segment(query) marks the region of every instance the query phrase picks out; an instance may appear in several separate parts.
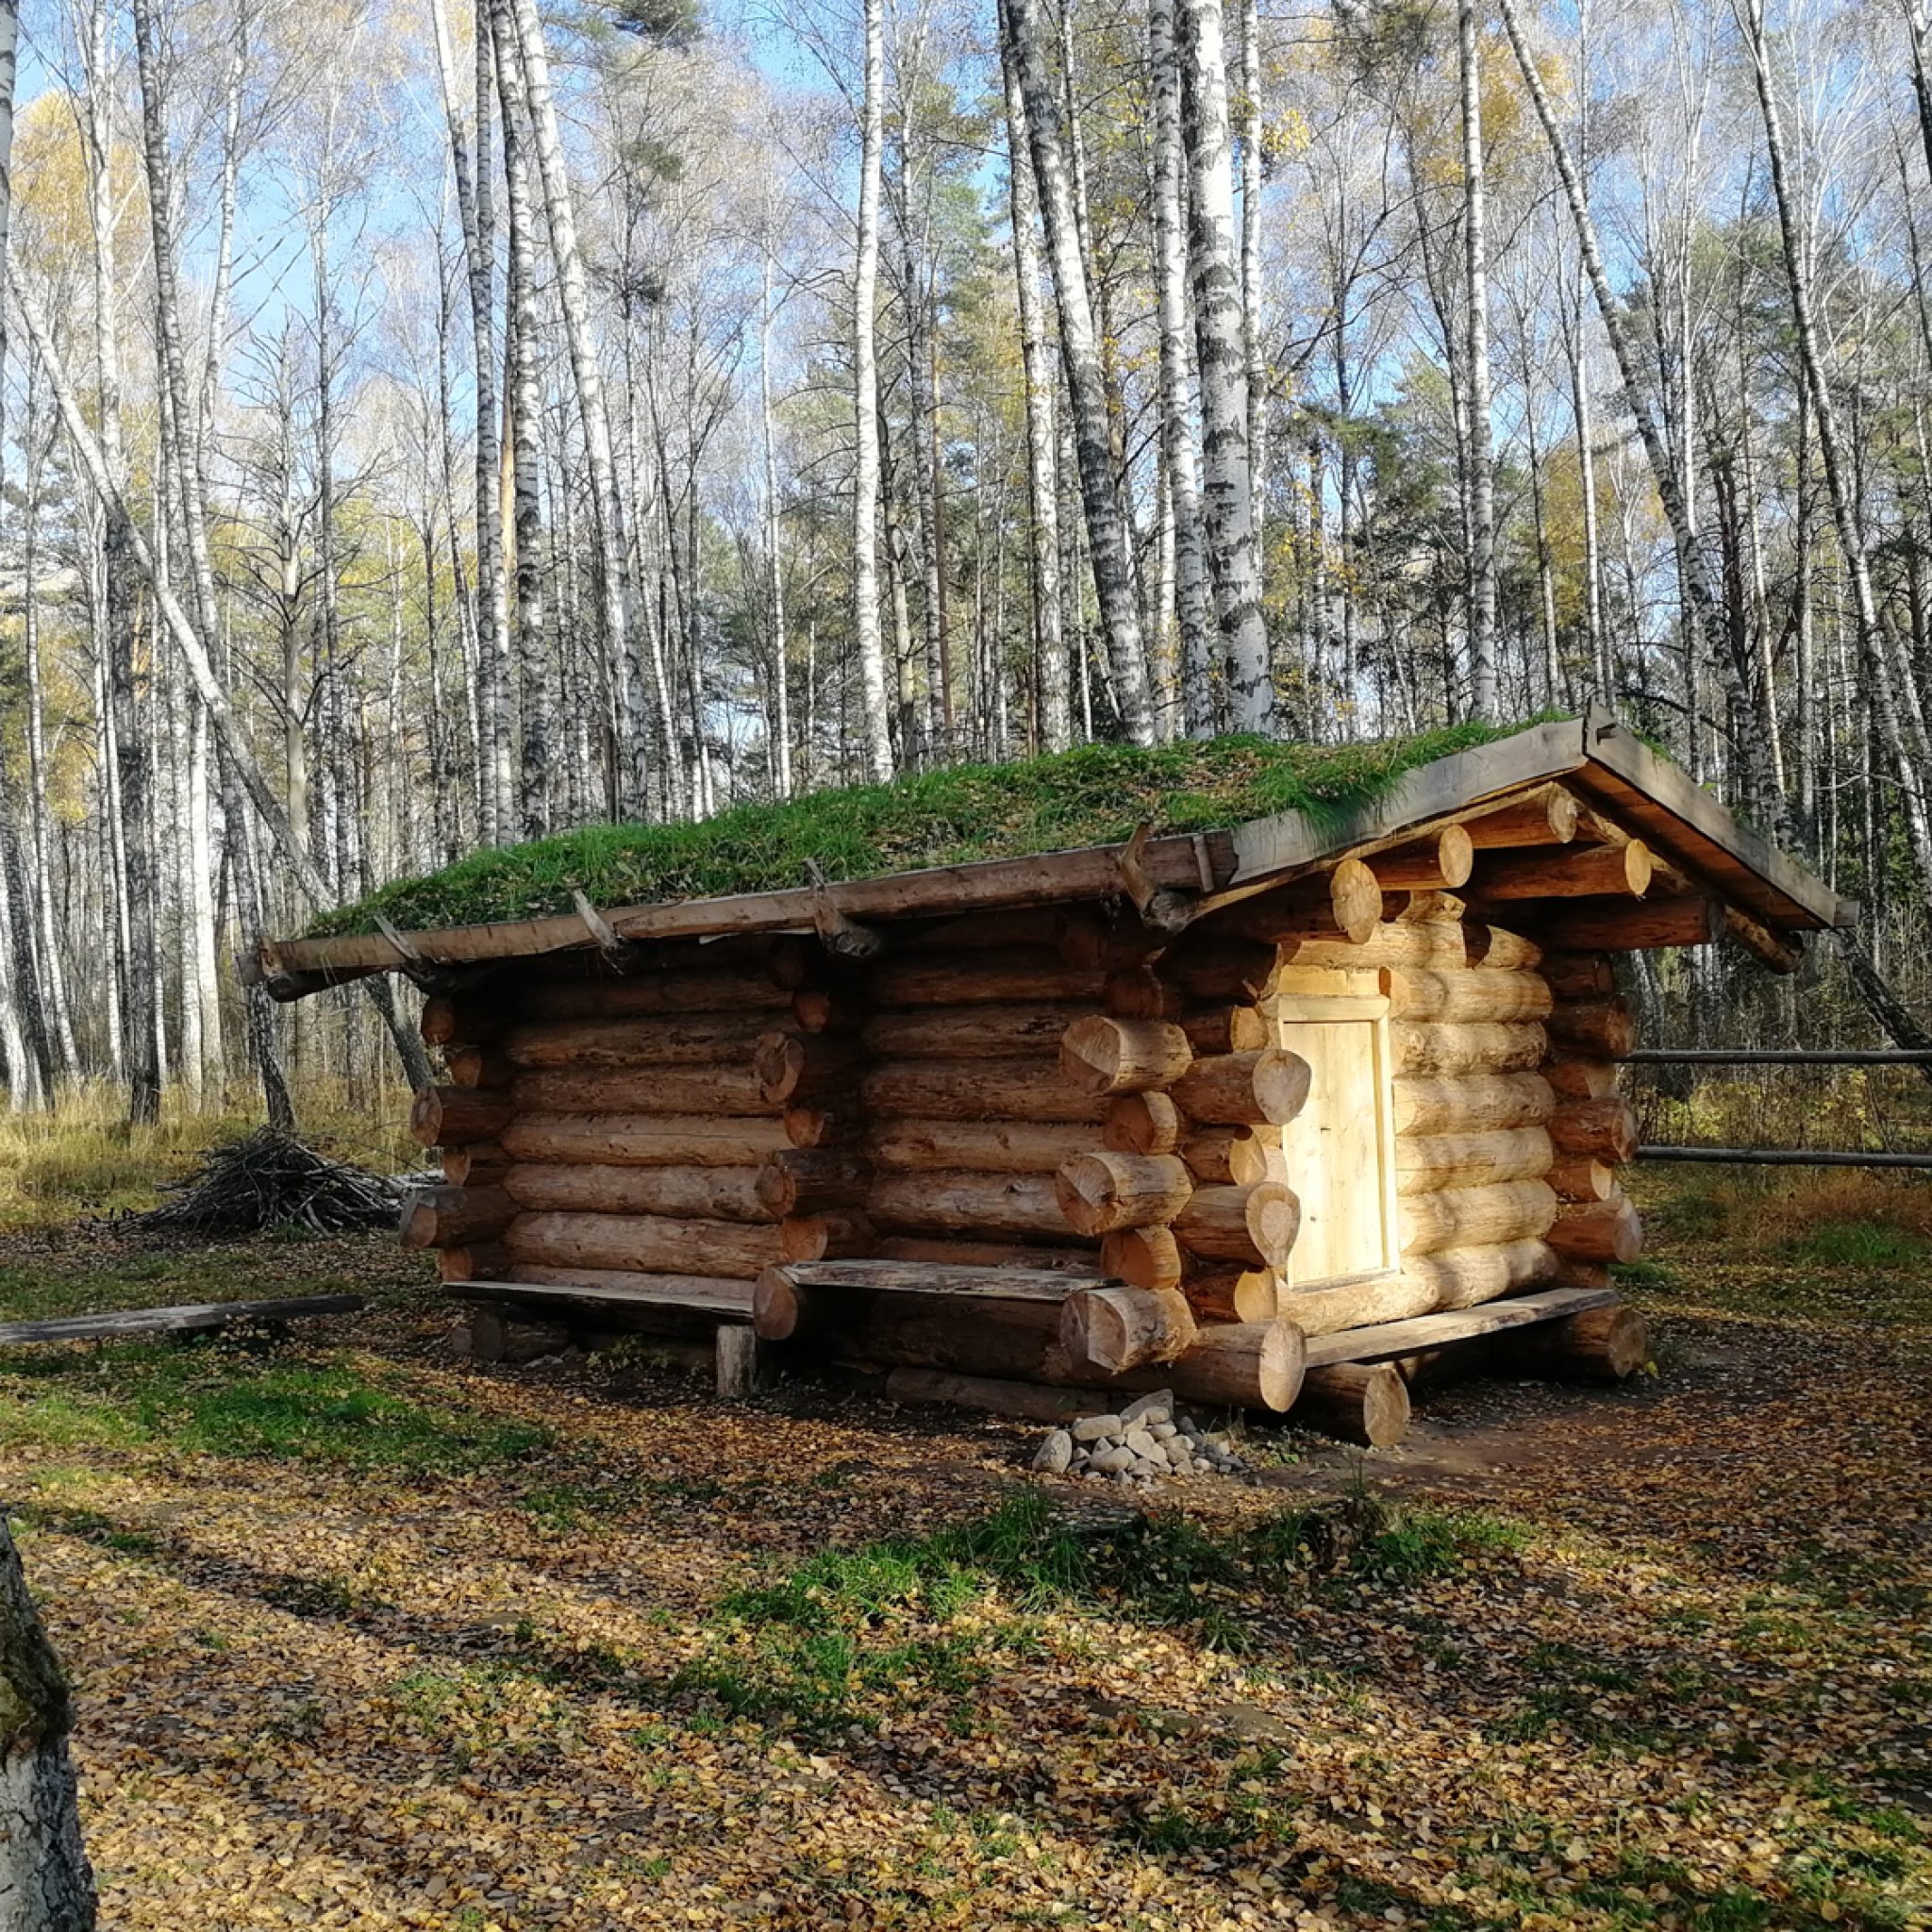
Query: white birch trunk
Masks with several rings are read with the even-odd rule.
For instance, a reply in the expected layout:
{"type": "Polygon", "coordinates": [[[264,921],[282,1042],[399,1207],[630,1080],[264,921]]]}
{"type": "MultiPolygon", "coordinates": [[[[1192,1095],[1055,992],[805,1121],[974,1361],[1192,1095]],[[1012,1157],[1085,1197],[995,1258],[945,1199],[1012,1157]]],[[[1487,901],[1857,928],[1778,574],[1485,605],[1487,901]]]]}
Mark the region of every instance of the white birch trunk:
{"type": "Polygon", "coordinates": [[[858,657],[867,772],[875,782],[892,775],[893,758],[880,618],[878,548],[878,507],[880,462],[876,326],[876,296],[879,256],[879,213],[884,125],[883,0],[863,0],[864,42],[860,164],[853,294],[853,351],[856,452],[853,491],[855,640],[858,657]]]}
{"type": "Polygon", "coordinates": [[[1494,469],[1491,376],[1489,347],[1487,210],[1481,105],[1481,85],[1474,0],[1458,0],[1458,41],[1464,194],[1468,458],[1471,536],[1469,623],[1473,708],[1477,719],[1493,722],[1499,715],[1496,649],[1497,583],[1495,551],[1494,469]]]}

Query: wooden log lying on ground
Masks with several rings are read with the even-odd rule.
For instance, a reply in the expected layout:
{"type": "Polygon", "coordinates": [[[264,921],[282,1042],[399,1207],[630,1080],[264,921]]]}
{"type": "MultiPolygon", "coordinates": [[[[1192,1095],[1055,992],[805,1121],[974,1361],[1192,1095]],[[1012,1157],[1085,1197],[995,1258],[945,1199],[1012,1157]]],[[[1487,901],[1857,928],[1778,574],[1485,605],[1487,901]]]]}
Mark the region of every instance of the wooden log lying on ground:
{"type": "Polygon", "coordinates": [[[0,1324],[0,1348],[78,1340],[110,1341],[155,1334],[211,1333],[237,1324],[270,1324],[361,1310],[366,1298],[357,1293],[257,1299],[60,1316],[0,1324]]]}
{"type": "Polygon", "coordinates": [[[1058,1203],[1054,1178],[1046,1175],[934,1171],[909,1174],[876,1174],[862,1206],[881,1233],[938,1234],[954,1233],[994,1240],[1013,1236],[1064,1236],[1070,1233],[1058,1203]]]}
{"type": "Polygon", "coordinates": [[[1546,1023],[1546,1029],[1557,1052],[1613,1062],[1626,1057],[1638,1044],[1639,1031],[1635,1014],[1619,999],[1558,1004],[1546,1023]]]}
{"type": "Polygon", "coordinates": [[[519,1208],[529,1210],[654,1215],[754,1223],[773,1222],[776,1214],[758,1198],[758,1171],[748,1168],[689,1166],[643,1167],[593,1164],[516,1163],[506,1172],[504,1191],[519,1208]]]}
{"type": "Polygon", "coordinates": [[[804,1150],[791,1149],[770,1155],[757,1173],[756,1187],[758,1198],[774,1218],[812,1214],[831,1209],[861,1207],[874,1174],[871,1161],[858,1149],[835,1148],[804,1150]]]}
{"type": "Polygon", "coordinates": [[[1598,1263],[1636,1261],[1641,1252],[1643,1237],[1641,1222],[1635,1207],[1619,1191],[1607,1199],[1564,1203],[1546,1234],[1550,1245],[1567,1258],[1598,1263]]]}
{"type": "Polygon", "coordinates": [[[872,966],[866,982],[871,998],[880,1008],[1075,1001],[1090,1009],[1099,1001],[1104,981],[1100,972],[1069,967],[1054,949],[1005,947],[974,951],[962,958],[926,953],[903,953],[886,957],[872,966]]]}
{"type": "Polygon", "coordinates": [[[1547,785],[1514,799],[1497,810],[1464,821],[1465,828],[1476,850],[1568,844],[1577,837],[1580,808],[1574,796],[1558,786],[1547,785]]]}
{"type": "Polygon", "coordinates": [[[1344,859],[1323,878],[1296,882],[1249,897],[1210,915],[1201,934],[1249,939],[1272,944],[1302,940],[1341,940],[1358,945],[1373,933],[1382,915],[1382,887],[1372,868],[1357,859],[1344,859]]]}
{"type": "Polygon", "coordinates": [[[1192,1121],[1226,1125],[1284,1124],[1295,1119],[1307,1103],[1312,1077],[1310,1066],[1301,1056],[1282,1047],[1267,1047],[1255,1052],[1221,1055],[1192,1062],[1169,1087],[1170,1098],[1192,1121]]]}
{"type": "Polygon", "coordinates": [[[1537,926],[1547,946],[1574,951],[1629,951],[1716,943],[1726,930],[1724,905],[1720,899],[1698,894],[1675,898],[1652,898],[1640,904],[1618,898],[1579,899],[1538,910],[1537,926]]]}
{"type": "Polygon", "coordinates": [[[1060,1304],[1058,1342],[1074,1367],[1113,1375],[1148,1365],[1173,1361],[1195,1341],[1198,1330],[1188,1302],[1174,1291],[1148,1291],[1124,1285],[1077,1290],[1060,1304]]]}
{"type": "Polygon", "coordinates": [[[1031,1003],[1005,1005],[966,1004],[951,1008],[923,1008],[875,1012],[863,1025],[860,1037],[867,1051],[881,1059],[946,1058],[998,1058],[1054,1053],[1069,1027],[1091,1012],[1090,1008],[1069,1003],[1031,1003]]]}
{"type": "Polygon", "coordinates": [[[1068,1084],[1078,1091],[1096,1096],[1167,1087],[1191,1064],[1192,1051],[1181,1027],[1171,1023],[1089,1014],[1067,1026],[1059,1045],[1059,1066],[1068,1084]]]}
{"type": "Polygon", "coordinates": [[[1635,1158],[1640,1131],[1634,1108],[1620,1095],[1611,1094],[1601,1098],[1566,1099],[1553,1111],[1548,1124],[1553,1145],[1565,1156],[1591,1158],[1613,1165],[1626,1164],[1635,1158]]]}
{"type": "Polygon", "coordinates": [[[515,1112],[509,1095],[499,1090],[434,1087],[419,1091],[412,1104],[409,1124],[412,1138],[423,1146],[446,1146],[496,1141],[515,1112]]]}
{"type": "Polygon", "coordinates": [[[779,1223],[781,1260],[787,1264],[874,1256],[879,1247],[879,1237],[869,1217],[856,1208],[789,1217],[779,1223]]]}
{"type": "Polygon", "coordinates": [[[908,1061],[880,1063],[864,1075],[859,1090],[862,1112],[873,1119],[892,1115],[924,1119],[986,1120],[1100,1124],[1106,1104],[1101,1094],[1078,1091],[1066,1081],[1053,1058],[1028,1058],[1017,1059],[974,1061],[908,1061]]]}
{"type": "Polygon", "coordinates": [[[780,1260],[780,1243],[776,1226],[656,1216],[525,1211],[510,1222],[503,1242],[519,1263],[564,1269],[605,1269],[748,1278],[780,1260]]]}
{"type": "Polygon", "coordinates": [[[622,978],[579,982],[533,983],[523,990],[520,1002],[524,1015],[532,1020],[618,1018],[705,1013],[734,1015],[784,1008],[789,996],[763,969],[721,967],[689,972],[642,973],[622,978]]]}
{"type": "Polygon", "coordinates": [[[501,1143],[516,1160],[565,1164],[583,1162],[648,1166],[754,1167],[789,1145],[782,1122],[776,1119],[680,1115],[556,1113],[517,1115],[502,1131],[501,1143]]]}
{"type": "Polygon", "coordinates": [[[1177,1241],[1193,1254],[1251,1266],[1283,1270],[1300,1229],[1300,1207],[1293,1191],[1281,1183],[1264,1182],[1251,1185],[1195,1189],[1172,1224],[1177,1241]]]}
{"type": "Polygon", "coordinates": [[[1470,899],[1486,903],[1603,896],[1641,897],[1650,887],[1654,870],[1652,856],[1641,841],[1632,840],[1622,845],[1586,845],[1523,855],[1485,855],[1469,885],[1470,899]]]}
{"type": "Polygon", "coordinates": [[[1402,1075],[1392,1083],[1393,1120],[1397,1135],[1481,1132],[1550,1124],[1557,1105],[1554,1091],[1541,1073],[1525,1071],[1512,1074],[1443,1075],[1418,1074],[1402,1075]]]}
{"type": "Polygon", "coordinates": [[[1622,1381],[1641,1370],[1651,1357],[1647,1323],[1638,1310],[1623,1303],[1612,1303],[1559,1320],[1515,1330],[1498,1341],[1503,1358],[1513,1372],[1561,1378],[1608,1382],[1622,1381]]]}
{"type": "Polygon", "coordinates": [[[708,1013],[644,1018],[527,1022],[513,1027],[503,1037],[503,1050],[518,1068],[577,1066],[595,1067],[704,1064],[730,1058],[750,1045],[765,1014],[708,1013]]]}
{"type": "Polygon", "coordinates": [[[763,1112],[767,1106],[756,1070],[742,1055],[737,1059],[690,1067],[600,1070],[579,1069],[525,1073],[516,1078],[511,1094],[518,1110],[536,1112],[585,1112],[745,1115],[763,1112]]]}
{"type": "Polygon", "coordinates": [[[1067,1225],[1080,1235],[1097,1236],[1124,1227],[1165,1224],[1173,1220],[1193,1192],[1193,1180],[1185,1163],[1174,1155],[1137,1155],[1098,1150],[1075,1156],[1057,1170],[1056,1191],[1067,1225]]]}
{"type": "Polygon", "coordinates": [[[1369,861],[1382,891],[1457,890],[1468,881],[1474,865],[1474,846],[1470,833],[1461,824],[1452,824],[1413,842],[1375,853],[1369,861]]]}
{"type": "Polygon", "coordinates": [[[1408,1195],[1547,1176],[1555,1158],[1551,1138],[1544,1128],[1535,1125],[1430,1135],[1406,1135],[1398,1137],[1395,1149],[1399,1193],[1408,1195]]]}
{"type": "Polygon", "coordinates": [[[916,1172],[936,1169],[959,1169],[981,1172],[1054,1173],[1068,1159],[1093,1147],[1094,1136],[1091,1124],[1016,1122],[971,1122],[890,1119],[883,1120],[865,1141],[866,1152],[880,1170],[916,1172]]]}
{"type": "Polygon", "coordinates": [[[1437,1023],[1396,1021],[1391,1023],[1391,1042],[1395,1070],[1401,1074],[1505,1073],[1538,1070],[1548,1056],[1548,1036],[1541,1023],[1437,1023]]]}
{"type": "Polygon", "coordinates": [[[1557,1278],[1561,1260],[1543,1240],[1524,1240],[1484,1246],[1456,1248],[1407,1258],[1399,1274],[1326,1288],[1283,1290],[1278,1304],[1280,1315],[1296,1323],[1310,1337],[1361,1328],[1444,1310],[1477,1306],[1557,1278]]]}
{"type": "Polygon", "coordinates": [[[1145,1154],[1169,1154],[1177,1148],[1187,1123],[1176,1105],[1167,1093],[1149,1092],[1113,1096],[1108,1103],[1101,1141],[1108,1150],[1145,1154]]]}
{"type": "Polygon", "coordinates": [[[1408,1021],[1464,1022],[1507,1022],[1546,1019],[1555,1005],[1549,987],[1538,974],[1484,969],[1383,969],[1391,1017],[1408,1021]]]}
{"type": "Polygon", "coordinates": [[[507,1228],[519,1208],[506,1190],[496,1187],[471,1188],[444,1186],[421,1189],[408,1195],[402,1206],[400,1229],[403,1245],[420,1248],[453,1248],[493,1240],[507,1228]]]}
{"type": "Polygon", "coordinates": [[[1454,1247],[1499,1245],[1545,1236],[1557,1217],[1559,1205],[1553,1190],[1541,1179],[1529,1178],[1481,1186],[1441,1190],[1433,1193],[1403,1197],[1399,1204],[1404,1256],[1424,1255],[1454,1247]]]}
{"type": "Polygon", "coordinates": [[[1398,1445],[1407,1432],[1412,1413],[1408,1390],[1401,1374],[1391,1364],[1341,1363],[1306,1371],[1300,1396],[1291,1412],[1292,1422],[1363,1446],[1384,1448],[1398,1445]]]}

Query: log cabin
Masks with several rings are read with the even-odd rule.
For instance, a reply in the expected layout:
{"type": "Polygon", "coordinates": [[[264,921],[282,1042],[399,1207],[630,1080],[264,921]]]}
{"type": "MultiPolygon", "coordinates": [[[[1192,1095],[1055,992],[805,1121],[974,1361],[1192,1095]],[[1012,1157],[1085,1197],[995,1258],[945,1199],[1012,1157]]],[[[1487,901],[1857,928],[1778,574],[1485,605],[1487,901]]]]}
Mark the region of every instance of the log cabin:
{"type": "Polygon", "coordinates": [[[1632,1011],[1616,993],[1619,953],[1730,941],[1774,973],[1795,969],[1804,934],[1851,924],[1857,912],[1628,732],[1598,713],[1535,726],[1416,767],[1360,804],[1103,845],[727,896],[574,911],[522,922],[265,942],[252,967],[282,999],[387,970],[415,978],[447,1080],[416,1097],[411,1124],[446,1176],[408,1204],[402,1238],[436,1253],[449,1294],[475,1311],[470,1345],[492,1354],[516,1321],[715,1342],[722,1381],[741,1386],[753,1361],[841,1363],[880,1372],[888,1393],[1045,1417],[1105,1406],[1105,1390],[1171,1386],[1184,1400],[1285,1413],[1374,1444],[1400,1437],[1411,1383],[1499,1350],[1519,1369],[1618,1377],[1645,1359],[1641,1321],[1616,1298],[1609,1267],[1636,1258],[1643,1231],[1617,1176],[1637,1144],[1617,1066],[1637,1043],[1632,1011]]]}

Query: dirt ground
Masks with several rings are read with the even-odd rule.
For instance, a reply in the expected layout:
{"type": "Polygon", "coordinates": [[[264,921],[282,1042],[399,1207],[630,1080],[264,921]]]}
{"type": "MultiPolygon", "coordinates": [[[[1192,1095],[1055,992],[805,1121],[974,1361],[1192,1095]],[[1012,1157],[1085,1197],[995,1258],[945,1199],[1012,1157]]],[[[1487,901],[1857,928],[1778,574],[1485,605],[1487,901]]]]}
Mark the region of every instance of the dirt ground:
{"type": "Polygon", "coordinates": [[[1284,1431],[1254,1431],[1248,1476],[1175,1483],[1133,1512],[1109,1490],[1025,1474],[1034,1429],[790,1387],[736,1407],[633,1356],[476,1371],[452,1361],[420,1270],[377,1241],[156,1257],[77,1236],[0,1256],[0,1297],[15,1307],[179,1299],[214,1272],[238,1293],[362,1281],[375,1308],[280,1344],[0,1356],[0,1491],[78,1693],[76,1748],[106,1926],[120,1927],[1020,1926],[1803,1927],[1932,1926],[1932,1517],[1926,1449],[1932,1305],[1923,1247],[1739,1267],[1718,1241],[1668,1241],[1627,1286],[1653,1312],[1657,1372],[1617,1391],[1484,1382],[1433,1397],[1402,1450],[1364,1456],[1284,1431]]]}

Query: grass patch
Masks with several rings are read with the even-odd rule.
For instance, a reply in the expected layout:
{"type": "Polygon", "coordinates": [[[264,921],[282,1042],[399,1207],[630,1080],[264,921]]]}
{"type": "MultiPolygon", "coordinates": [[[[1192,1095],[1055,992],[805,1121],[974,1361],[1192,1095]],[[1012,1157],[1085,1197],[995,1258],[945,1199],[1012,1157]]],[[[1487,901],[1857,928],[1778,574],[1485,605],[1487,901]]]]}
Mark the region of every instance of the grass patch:
{"type": "Polygon", "coordinates": [[[131,1344],[85,1357],[69,1355],[39,1361],[0,1393],[0,1443],[45,1448],[168,1446],[189,1453],[301,1459],[408,1475],[460,1475],[512,1460],[548,1444],[548,1431],[531,1424],[468,1413],[417,1400],[340,1360],[258,1363],[228,1351],[131,1344]]]}
{"type": "Polygon", "coordinates": [[[1528,1533],[1524,1525],[1482,1511],[1445,1510],[1421,1505],[1388,1512],[1364,1541],[1355,1565],[1357,1574],[1388,1583],[1407,1584],[1455,1573],[1474,1559],[1520,1552],[1527,1546],[1528,1533]]]}
{"type": "Polygon", "coordinates": [[[1899,1269],[1919,1267],[1932,1257],[1932,1242],[1907,1228],[1871,1221],[1824,1221],[1786,1243],[1792,1258],[1821,1266],[1869,1269],[1899,1269]]]}
{"type": "Polygon", "coordinates": [[[481,851],[429,877],[393,883],[356,906],[326,914],[313,928],[323,934],[372,931],[378,913],[404,926],[439,926],[566,911],[576,889],[602,905],[660,902],[801,885],[811,863],[835,883],[915,868],[1125,841],[1143,823],[1160,834],[1211,829],[1289,809],[1341,813],[1375,796],[1412,767],[1507,734],[1500,728],[1470,724],[1373,744],[1324,748],[1241,736],[1149,748],[1091,743],[1062,754],[996,766],[966,764],[906,774],[890,783],[823,791],[782,805],[742,806],[698,824],[593,826],[514,847],[481,851]]]}

